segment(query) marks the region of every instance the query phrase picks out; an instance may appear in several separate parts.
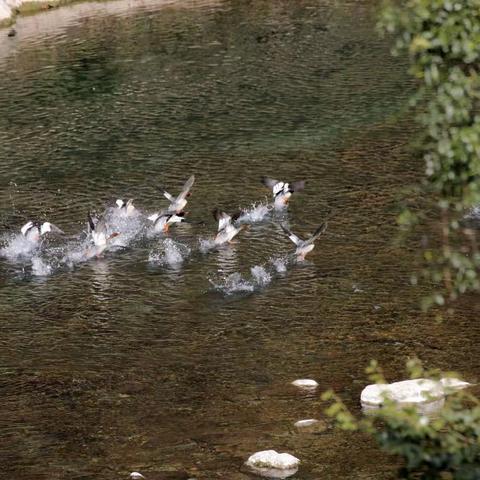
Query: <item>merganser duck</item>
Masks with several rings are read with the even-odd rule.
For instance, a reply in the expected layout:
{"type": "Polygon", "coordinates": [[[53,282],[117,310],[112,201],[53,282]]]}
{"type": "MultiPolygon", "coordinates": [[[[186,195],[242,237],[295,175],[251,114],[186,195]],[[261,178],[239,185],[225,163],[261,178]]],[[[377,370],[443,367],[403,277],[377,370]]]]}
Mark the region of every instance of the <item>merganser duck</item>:
{"type": "Polygon", "coordinates": [[[302,240],[296,235],[291,232],[285,225],[281,224],[282,229],[283,229],[290,239],[297,247],[295,253],[298,261],[303,261],[306,255],[313,250],[315,246],[314,243],[319,236],[324,233],[327,227],[327,222],[321,224],[313,234],[306,240],[302,240]]]}
{"type": "Polygon", "coordinates": [[[37,243],[44,234],[51,232],[60,234],[64,234],[64,232],[53,224],[49,222],[41,223],[37,222],[30,221],[21,227],[21,234],[28,240],[33,243],[37,243]]]}
{"type": "Polygon", "coordinates": [[[262,177],[261,182],[267,187],[272,189],[274,200],[274,205],[276,209],[280,209],[285,208],[288,204],[290,198],[293,193],[304,189],[306,181],[302,181],[290,182],[290,183],[277,180],[267,177],[262,177]]]}
{"type": "Polygon", "coordinates": [[[133,204],[133,199],[129,199],[128,201],[124,201],[123,199],[117,199],[115,203],[116,203],[118,210],[120,211],[123,216],[130,217],[136,214],[138,212],[133,204]]]}
{"type": "Polygon", "coordinates": [[[147,218],[152,221],[154,225],[154,230],[157,232],[162,232],[167,233],[171,224],[185,222],[185,212],[175,213],[168,213],[170,212],[165,212],[155,213],[147,218]]]}
{"type": "Polygon", "coordinates": [[[243,224],[235,227],[234,223],[240,216],[242,212],[238,212],[231,216],[226,213],[221,211],[218,209],[214,209],[213,212],[214,219],[218,221],[218,232],[215,237],[214,241],[216,245],[221,245],[225,243],[232,243],[232,239],[241,231],[247,227],[247,225],[243,224]]]}
{"type": "Polygon", "coordinates": [[[187,203],[186,199],[190,194],[190,190],[193,185],[195,180],[195,176],[193,174],[185,183],[181,192],[177,197],[172,196],[171,194],[164,190],[163,191],[163,195],[169,200],[170,204],[167,211],[170,213],[175,213],[179,214],[183,211],[187,203]]]}
{"type": "Polygon", "coordinates": [[[95,250],[94,255],[99,256],[108,247],[111,239],[119,235],[119,233],[113,233],[107,236],[107,229],[105,221],[103,218],[95,221],[90,214],[87,215],[88,221],[88,225],[91,238],[95,246],[95,250]]]}

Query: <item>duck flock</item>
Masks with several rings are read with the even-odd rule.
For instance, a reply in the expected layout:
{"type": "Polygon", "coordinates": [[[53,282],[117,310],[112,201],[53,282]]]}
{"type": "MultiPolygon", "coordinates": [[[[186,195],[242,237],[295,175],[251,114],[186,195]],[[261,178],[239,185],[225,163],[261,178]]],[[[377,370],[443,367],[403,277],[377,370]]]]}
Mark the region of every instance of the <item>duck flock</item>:
{"type": "MultiPolygon", "coordinates": [[[[102,215],[97,217],[88,212],[86,229],[79,235],[69,236],[73,241],[69,250],[55,263],[68,266],[103,256],[105,252],[127,246],[142,230],[149,238],[159,235],[167,237],[172,226],[178,223],[188,222],[185,209],[196,177],[193,175],[188,178],[179,194],[175,196],[162,189],[164,197],[168,200],[169,204],[167,208],[151,214],[144,214],[135,206],[133,200],[117,199],[114,205],[105,209],[102,215]]],[[[271,203],[257,207],[252,211],[239,211],[231,215],[215,207],[212,213],[218,224],[217,232],[210,239],[200,239],[200,250],[204,252],[227,247],[234,242],[234,238],[253,223],[263,219],[271,211],[285,211],[293,194],[304,189],[306,181],[284,182],[263,176],[262,183],[272,191],[273,199],[271,203]]],[[[43,245],[54,237],[67,237],[62,229],[48,221],[41,222],[30,220],[21,227],[19,233],[10,236],[0,250],[0,255],[12,261],[29,259],[31,263],[32,273],[36,275],[49,275],[52,271],[52,266],[44,262],[38,253],[42,252],[43,245]]],[[[291,232],[284,222],[280,222],[283,231],[295,245],[295,249],[289,257],[294,263],[304,261],[307,254],[314,249],[316,240],[326,229],[326,223],[322,223],[310,237],[303,239],[291,232]]],[[[165,244],[173,254],[182,257],[178,247],[166,237],[165,244]]]]}

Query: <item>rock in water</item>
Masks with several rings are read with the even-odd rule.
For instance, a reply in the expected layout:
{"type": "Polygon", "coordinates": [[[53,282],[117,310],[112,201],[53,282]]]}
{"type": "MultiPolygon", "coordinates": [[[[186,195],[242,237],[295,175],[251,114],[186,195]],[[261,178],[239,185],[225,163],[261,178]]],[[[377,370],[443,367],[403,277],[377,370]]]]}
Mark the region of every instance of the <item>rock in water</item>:
{"type": "Polygon", "coordinates": [[[438,381],[427,379],[418,379],[402,381],[389,384],[375,384],[366,386],[361,393],[361,404],[369,406],[380,406],[386,397],[395,402],[403,404],[419,404],[431,402],[442,398],[449,393],[469,386],[471,384],[452,378],[444,378],[438,381]]]}
{"type": "Polygon", "coordinates": [[[302,428],[311,426],[316,424],[320,422],[319,421],[315,419],[306,419],[304,420],[300,420],[294,423],[294,426],[298,428],[302,428]]]}
{"type": "Polygon", "coordinates": [[[280,454],[274,450],[259,451],[249,457],[246,463],[248,465],[255,468],[265,469],[286,470],[290,470],[298,468],[300,460],[292,455],[287,453],[282,453],[280,454]]]}
{"type": "Polygon", "coordinates": [[[472,385],[473,384],[467,383],[469,382],[462,381],[456,378],[445,377],[440,380],[441,383],[446,393],[446,394],[466,388],[472,385]]]}
{"type": "Polygon", "coordinates": [[[141,473],[137,472],[132,472],[129,476],[131,479],[136,480],[145,479],[145,478],[141,473]]]}
{"type": "Polygon", "coordinates": [[[314,380],[310,379],[298,379],[292,382],[293,385],[301,388],[305,388],[312,389],[318,387],[318,383],[314,380]]]}

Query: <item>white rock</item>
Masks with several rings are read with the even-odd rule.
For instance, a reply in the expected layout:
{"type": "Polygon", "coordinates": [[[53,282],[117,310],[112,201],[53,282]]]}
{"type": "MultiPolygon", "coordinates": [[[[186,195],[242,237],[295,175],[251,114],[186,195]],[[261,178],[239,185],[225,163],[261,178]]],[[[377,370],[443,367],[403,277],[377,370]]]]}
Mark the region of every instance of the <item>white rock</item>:
{"type": "Polygon", "coordinates": [[[145,479],[145,478],[141,473],[137,472],[132,472],[129,477],[132,479],[137,480],[141,479],[145,479]]]}
{"type": "Polygon", "coordinates": [[[317,423],[319,423],[319,421],[315,419],[306,419],[304,420],[300,420],[294,423],[294,426],[298,428],[301,428],[311,426],[317,423]]]}
{"type": "Polygon", "coordinates": [[[279,453],[274,450],[263,451],[257,452],[249,457],[246,463],[248,465],[255,468],[260,468],[282,470],[296,469],[301,461],[292,455],[287,453],[279,453]]]}
{"type": "MultiPolygon", "coordinates": [[[[419,403],[414,405],[417,412],[420,414],[428,416],[429,415],[433,415],[437,413],[444,407],[445,403],[445,399],[443,396],[441,399],[433,401],[426,403],[419,403]]],[[[364,403],[361,404],[363,413],[367,415],[375,412],[379,409],[381,405],[371,405],[364,403]]],[[[399,406],[406,405],[400,403],[397,405],[399,406]]]]}
{"type": "Polygon", "coordinates": [[[314,380],[310,379],[298,379],[294,381],[291,383],[295,386],[302,388],[308,388],[310,389],[318,387],[318,383],[314,380]]]}
{"type": "Polygon", "coordinates": [[[436,381],[428,379],[418,379],[402,381],[389,384],[378,384],[368,385],[361,393],[361,404],[369,406],[378,406],[382,404],[385,397],[402,404],[417,404],[428,403],[443,398],[449,391],[462,389],[470,385],[457,379],[445,378],[440,381],[436,381]]]}
{"type": "Polygon", "coordinates": [[[451,391],[457,391],[468,387],[472,385],[473,384],[467,383],[469,382],[462,381],[456,378],[452,378],[446,377],[447,378],[442,378],[440,381],[443,387],[447,394],[451,391]]]}

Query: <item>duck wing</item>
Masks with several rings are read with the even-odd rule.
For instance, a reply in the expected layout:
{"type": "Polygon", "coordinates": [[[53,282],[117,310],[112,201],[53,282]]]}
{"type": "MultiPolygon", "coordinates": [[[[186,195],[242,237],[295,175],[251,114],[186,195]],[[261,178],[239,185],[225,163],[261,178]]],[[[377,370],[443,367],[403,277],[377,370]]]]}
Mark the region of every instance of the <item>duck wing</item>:
{"type": "Polygon", "coordinates": [[[177,200],[183,200],[188,194],[193,185],[195,180],[195,176],[193,174],[192,177],[191,175],[187,181],[186,181],[180,194],[178,195],[177,200]]]}
{"type": "Polygon", "coordinates": [[[61,235],[65,234],[65,232],[55,225],[49,222],[45,222],[40,226],[40,231],[41,235],[48,233],[61,234],[61,235]]]}
{"type": "Polygon", "coordinates": [[[294,244],[298,246],[302,244],[303,242],[303,240],[293,233],[283,224],[281,224],[281,227],[286,234],[287,234],[289,238],[294,244]]]}
{"type": "Polygon", "coordinates": [[[320,225],[310,238],[307,239],[305,243],[307,245],[311,244],[326,231],[327,226],[327,222],[325,222],[320,225]]]}
{"type": "Polygon", "coordinates": [[[87,213],[88,227],[90,232],[96,231],[95,230],[96,224],[90,213],[87,213]]]}
{"type": "Polygon", "coordinates": [[[300,191],[304,189],[305,187],[306,181],[304,180],[300,180],[302,181],[297,181],[289,183],[289,191],[293,193],[294,192],[300,191]]]}
{"type": "Polygon", "coordinates": [[[212,213],[215,219],[218,223],[218,231],[222,230],[228,225],[232,222],[232,217],[226,213],[222,211],[221,211],[217,208],[215,208],[212,213]]]}
{"type": "Polygon", "coordinates": [[[263,176],[261,179],[262,184],[269,188],[273,190],[276,185],[280,183],[284,183],[269,177],[263,176]]]}
{"type": "Polygon", "coordinates": [[[21,231],[22,235],[26,236],[28,230],[34,226],[34,224],[31,220],[21,227],[21,231]]]}

